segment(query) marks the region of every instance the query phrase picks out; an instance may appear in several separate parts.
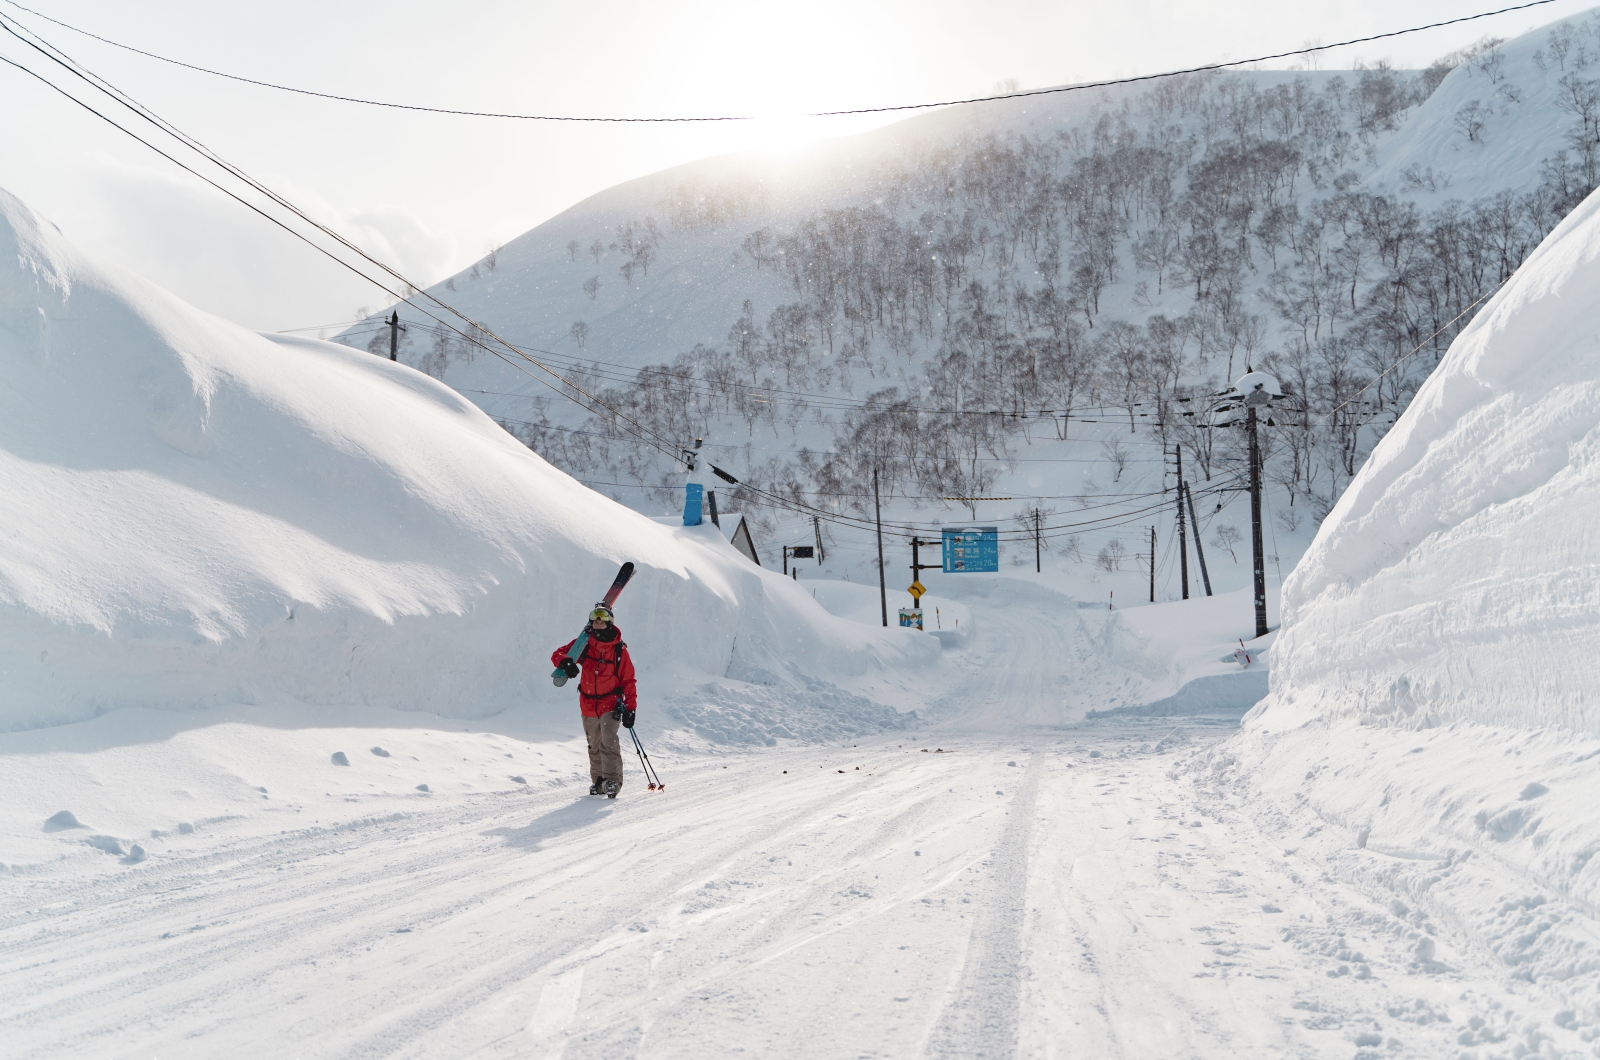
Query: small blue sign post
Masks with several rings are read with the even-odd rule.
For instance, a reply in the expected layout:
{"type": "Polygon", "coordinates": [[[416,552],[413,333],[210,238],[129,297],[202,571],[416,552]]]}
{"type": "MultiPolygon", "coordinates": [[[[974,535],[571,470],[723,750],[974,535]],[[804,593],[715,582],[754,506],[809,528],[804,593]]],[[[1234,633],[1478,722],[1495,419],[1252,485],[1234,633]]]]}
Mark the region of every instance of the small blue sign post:
{"type": "Polygon", "coordinates": [[[996,526],[984,527],[946,528],[942,531],[943,559],[943,571],[947,573],[998,572],[999,566],[998,531],[996,526]]]}

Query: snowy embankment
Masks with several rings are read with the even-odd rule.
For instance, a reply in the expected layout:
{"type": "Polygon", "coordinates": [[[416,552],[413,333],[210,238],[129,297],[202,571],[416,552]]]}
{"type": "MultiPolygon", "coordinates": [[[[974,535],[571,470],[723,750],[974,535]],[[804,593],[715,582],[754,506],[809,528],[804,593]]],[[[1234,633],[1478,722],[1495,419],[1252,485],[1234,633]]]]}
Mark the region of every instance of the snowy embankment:
{"type": "Polygon", "coordinates": [[[1476,952],[1490,952],[1507,975],[1565,995],[1571,1009],[1518,1031],[1536,1046],[1545,1039],[1574,1045],[1597,1036],[1600,974],[1600,864],[1591,859],[1600,844],[1600,556],[1595,530],[1600,488],[1600,197],[1592,196],[1559,226],[1460,338],[1333,511],[1283,590],[1284,625],[1273,651],[1272,693],[1246,718],[1242,734],[1206,759],[1211,778],[1254,796],[1287,847],[1320,851],[1337,870],[1377,895],[1391,894],[1393,927],[1413,939],[1419,969],[1444,974],[1476,952]]]}
{"type": "Polygon", "coordinates": [[[617,612],[649,683],[642,691],[645,711],[669,699],[678,715],[693,719],[705,694],[733,681],[784,688],[803,716],[813,705],[825,723],[848,705],[857,731],[898,724],[900,716],[855,694],[880,673],[928,664],[939,645],[913,632],[860,627],[831,617],[796,584],[750,565],[713,530],[664,527],[583,487],[536,456],[451,390],[415,371],[335,344],[257,335],[193,309],[156,287],[90,259],[20,202],[0,192],[0,354],[7,382],[0,394],[0,576],[0,732],[81,721],[120,707],[170,710],[275,703],[413,710],[473,719],[513,708],[570,712],[571,688],[558,693],[547,680],[549,650],[572,637],[623,559],[640,567],[617,612]]]}

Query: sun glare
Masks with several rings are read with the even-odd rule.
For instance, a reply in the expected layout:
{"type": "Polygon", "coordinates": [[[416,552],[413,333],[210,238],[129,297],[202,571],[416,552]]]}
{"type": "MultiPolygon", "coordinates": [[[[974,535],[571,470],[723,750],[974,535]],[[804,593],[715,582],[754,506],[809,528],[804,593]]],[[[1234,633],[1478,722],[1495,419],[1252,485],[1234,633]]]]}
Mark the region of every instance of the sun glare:
{"type": "Polygon", "coordinates": [[[916,92],[919,83],[905,49],[883,48],[883,42],[893,37],[892,19],[872,0],[846,5],[825,1],[797,16],[794,9],[775,5],[736,5],[712,0],[691,6],[664,36],[651,80],[652,92],[637,104],[642,113],[758,115],[757,120],[720,125],[717,137],[725,146],[771,154],[793,154],[825,139],[858,131],[864,125],[857,119],[806,117],[811,112],[844,107],[916,92]]]}

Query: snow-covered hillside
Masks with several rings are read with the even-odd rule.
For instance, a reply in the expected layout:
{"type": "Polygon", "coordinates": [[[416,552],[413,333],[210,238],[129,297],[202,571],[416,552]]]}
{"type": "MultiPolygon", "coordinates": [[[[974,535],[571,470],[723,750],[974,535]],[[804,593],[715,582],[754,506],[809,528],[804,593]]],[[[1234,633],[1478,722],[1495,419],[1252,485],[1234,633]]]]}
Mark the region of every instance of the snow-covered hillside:
{"type": "MultiPolygon", "coordinates": [[[[765,562],[814,535],[811,514],[837,512],[825,577],[872,578],[871,472],[879,471],[895,552],[910,533],[964,521],[1004,525],[1007,561],[1030,562],[1029,511],[1042,510],[1043,542],[1077,594],[1094,593],[1102,549],[1126,555],[1104,573],[1147,571],[1149,526],[1158,526],[1157,599],[1182,595],[1172,535],[1170,453],[1181,448],[1190,477],[1210,489],[1198,512],[1221,590],[1240,588],[1233,565],[1214,562],[1247,521],[1234,492],[1243,463],[1239,431],[1215,430],[1206,404],[1250,363],[1274,372],[1291,393],[1265,434],[1272,576],[1287,568],[1456,333],[1568,209],[1600,180],[1600,163],[1582,131],[1600,120],[1598,19],[1589,14],[1443,59],[1428,70],[1246,71],[952,108],[789,156],[712,158],[613,188],[579,204],[430,291],[530,351],[572,385],[498,358],[405,304],[399,359],[444,380],[557,466],[635,510],[664,513],[679,504],[681,475],[640,433],[677,447],[704,437],[709,458],[753,486],[730,499],[750,515],[765,562]],[[1006,498],[972,507],[950,497],[1006,498]]],[[[339,340],[387,355],[386,309],[347,331],[339,340]]]]}
{"type": "MultiPolygon", "coordinates": [[[[1282,843],[1324,856],[1342,878],[1395,901],[1392,930],[1415,941],[1420,966],[1455,967],[1478,947],[1509,975],[1560,994],[1554,1026],[1596,1038],[1600,976],[1600,883],[1597,757],[1599,753],[1600,553],[1593,526],[1600,507],[1600,310],[1600,194],[1570,214],[1456,342],[1393,431],[1379,445],[1284,586],[1284,626],[1275,645],[1271,692],[1245,720],[1242,734],[1206,760],[1201,789],[1251,799],[1282,843]]],[[[1500,1030],[1536,1044],[1556,1031],[1537,1021],[1500,1030]]]]}
{"type": "Polygon", "coordinates": [[[548,651],[571,637],[623,559],[641,568],[618,611],[643,663],[662,677],[646,691],[647,702],[730,676],[777,685],[820,679],[860,684],[938,653],[932,637],[840,623],[793,583],[754,567],[713,532],[663,526],[591,492],[531,453],[458,395],[416,371],[326,342],[262,337],[188,307],[157,288],[87,258],[23,204],[0,192],[0,356],[7,369],[0,404],[0,537],[0,729],[75,722],[122,706],[179,709],[290,698],[310,703],[383,705],[475,718],[518,704],[566,704],[548,682],[548,651]]]}
{"type": "Polygon", "coordinates": [[[1466,202],[1537,186],[1545,176],[1545,167],[1559,152],[1582,153],[1582,137],[1572,133],[1594,122],[1596,101],[1592,98],[1593,65],[1600,60],[1600,43],[1592,34],[1593,14],[1572,17],[1512,39],[1459,65],[1428,99],[1411,111],[1396,133],[1374,147],[1376,166],[1363,182],[1374,190],[1408,199],[1430,208],[1452,200],[1466,202]]]}

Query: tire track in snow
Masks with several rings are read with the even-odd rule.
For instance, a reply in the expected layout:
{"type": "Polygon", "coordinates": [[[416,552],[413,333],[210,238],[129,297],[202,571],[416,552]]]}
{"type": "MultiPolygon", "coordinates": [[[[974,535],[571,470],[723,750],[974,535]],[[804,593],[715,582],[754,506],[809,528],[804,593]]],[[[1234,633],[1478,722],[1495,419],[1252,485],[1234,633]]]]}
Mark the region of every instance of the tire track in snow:
{"type": "Polygon", "coordinates": [[[1045,755],[1032,754],[1023,781],[1009,808],[1010,818],[990,857],[992,884],[970,936],[961,978],[930,1036],[926,1055],[944,1058],[1012,1058],[1017,1054],[1022,976],[1026,967],[1023,938],[1027,891],[1030,839],[1045,755]]]}

